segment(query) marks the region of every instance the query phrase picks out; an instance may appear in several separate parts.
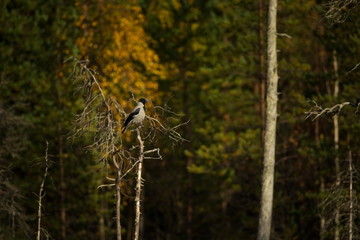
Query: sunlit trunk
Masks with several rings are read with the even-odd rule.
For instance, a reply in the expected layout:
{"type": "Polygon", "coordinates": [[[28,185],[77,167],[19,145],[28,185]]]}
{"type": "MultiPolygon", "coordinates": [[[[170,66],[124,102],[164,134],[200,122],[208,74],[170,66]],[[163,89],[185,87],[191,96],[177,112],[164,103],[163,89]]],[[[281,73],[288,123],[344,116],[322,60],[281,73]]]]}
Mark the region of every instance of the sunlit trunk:
{"type": "Polygon", "coordinates": [[[139,143],[140,150],[139,151],[139,160],[138,158],[139,164],[138,162],[137,176],[135,204],[135,227],[134,240],[138,240],[140,236],[141,213],[141,197],[142,177],[142,170],[144,154],[144,143],[141,137],[140,131],[138,127],[136,130],[137,134],[137,138],[139,143]]]}
{"type": "MultiPolygon", "coordinates": [[[[338,151],[339,151],[339,127],[338,116],[336,113],[333,118],[334,137],[335,159],[336,182],[336,186],[340,186],[340,167],[338,151]]],[[[338,66],[337,53],[335,49],[333,52],[333,64],[335,76],[334,91],[334,98],[337,99],[339,94],[339,83],[338,66]]],[[[335,233],[334,240],[339,240],[340,238],[340,229],[339,231],[340,223],[340,215],[338,206],[337,205],[335,212],[335,233]]]]}
{"type": "Polygon", "coordinates": [[[266,120],[264,142],[264,152],[262,184],[261,201],[259,223],[257,239],[260,240],[266,240],[270,239],[273,198],[274,175],[275,157],[276,135],[277,109],[277,102],[278,98],[277,87],[278,83],[277,64],[277,55],[276,40],[277,36],[276,28],[277,0],[270,0],[269,3],[268,24],[267,39],[267,84],[266,107],[266,120]]]}

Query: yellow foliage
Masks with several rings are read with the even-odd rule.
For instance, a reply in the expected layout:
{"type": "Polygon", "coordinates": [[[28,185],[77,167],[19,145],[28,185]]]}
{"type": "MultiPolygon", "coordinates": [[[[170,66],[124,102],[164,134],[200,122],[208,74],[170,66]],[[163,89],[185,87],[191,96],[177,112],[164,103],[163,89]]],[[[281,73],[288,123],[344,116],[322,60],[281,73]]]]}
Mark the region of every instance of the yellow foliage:
{"type": "Polygon", "coordinates": [[[166,72],[164,67],[160,64],[158,55],[148,46],[149,37],[146,34],[143,27],[144,21],[144,17],[139,6],[129,3],[121,3],[121,1],[104,1],[96,5],[96,13],[91,12],[91,8],[84,3],[79,5],[84,14],[77,24],[83,31],[83,35],[76,41],[83,58],[88,58],[91,63],[96,63],[95,69],[100,73],[99,78],[106,92],[115,96],[120,104],[124,105],[128,104],[129,91],[137,97],[147,97],[152,99],[156,98],[158,86],[158,79],[166,78],[166,72]]]}

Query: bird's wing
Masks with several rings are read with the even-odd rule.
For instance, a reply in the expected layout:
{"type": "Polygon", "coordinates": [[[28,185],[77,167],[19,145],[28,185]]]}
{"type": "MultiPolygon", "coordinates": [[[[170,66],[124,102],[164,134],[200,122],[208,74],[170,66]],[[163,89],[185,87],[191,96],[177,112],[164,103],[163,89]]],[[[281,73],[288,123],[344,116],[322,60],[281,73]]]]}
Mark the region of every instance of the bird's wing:
{"type": "Polygon", "coordinates": [[[133,112],[132,111],[126,119],[122,127],[123,127],[124,130],[122,131],[124,132],[128,125],[134,118],[138,113],[139,115],[140,109],[141,108],[139,108],[135,109],[133,112]]]}

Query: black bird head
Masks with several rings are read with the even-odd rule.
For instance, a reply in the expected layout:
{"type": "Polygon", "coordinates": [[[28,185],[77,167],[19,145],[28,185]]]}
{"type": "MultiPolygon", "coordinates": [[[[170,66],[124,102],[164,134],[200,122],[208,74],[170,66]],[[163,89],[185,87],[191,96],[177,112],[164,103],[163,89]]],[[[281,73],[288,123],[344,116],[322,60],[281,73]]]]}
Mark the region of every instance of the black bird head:
{"type": "Polygon", "coordinates": [[[143,103],[145,106],[146,102],[150,101],[149,100],[142,98],[138,100],[140,101],[139,102],[143,103]]]}

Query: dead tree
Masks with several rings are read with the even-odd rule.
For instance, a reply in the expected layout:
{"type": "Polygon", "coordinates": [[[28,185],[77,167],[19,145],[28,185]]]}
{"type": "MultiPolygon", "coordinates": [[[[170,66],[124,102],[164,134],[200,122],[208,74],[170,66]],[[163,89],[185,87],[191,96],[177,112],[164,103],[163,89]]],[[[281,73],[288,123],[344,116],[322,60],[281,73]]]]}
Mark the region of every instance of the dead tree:
{"type": "Polygon", "coordinates": [[[274,172],[275,162],[276,131],[277,113],[277,104],[278,96],[277,87],[278,83],[277,62],[277,46],[276,42],[277,36],[277,30],[276,26],[277,18],[277,0],[270,0],[269,3],[268,20],[267,43],[267,84],[266,107],[266,119],[265,128],[263,170],[262,180],[261,201],[259,221],[257,240],[268,240],[270,237],[273,200],[274,172]]]}
{"type": "Polygon", "coordinates": [[[136,174],[137,175],[136,182],[136,186],[135,191],[136,189],[135,206],[135,225],[134,240],[138,240],[140,235],[140,226],[141,206],[141,189],[143,182],[142,176],[143,162],[144,159],[162,159],[162,157],[160,154],[160,150],[159,148],[151,149],[153,150],[144,151],[144,142],[141,136],[141,134],[139,128],[136,129],[138,144],[139,142],[139,151],[138,164],[138,168],[136,174]],[[150,156],[146,156],[146,154],[152,153],[154,152],[158,153],[157,154],[157,155],[152,157],[150,156]]]}
{"type": "MultiPolygon", "coordinates": [[[[335,160],[336,182],[336,184],[340,184],[340,165],[339,161],[340,161],[338,154],[339,150],[339,120],[338,115],[334,115],[333,120],[334,138],[335,160]]],[[[335,76],[334,91],[333,95],[335,99],[336,101],[339,95],[339,72],[338,74],[339,66],[337,56],[337,52],[338,51],[334,50],[332,56],[333,54],[333,65],[335,76]]],[[[339,231],[340,219],[339,212],[340,211],[336,210],[335,219],[335,235],[334,240],[339,240],[340,235],[339,231]]]]}
{"type": "MultiPolygon", "coordinates": [[[[26,137],[23,130],[29,125],[21,117],[17,116],[14,112],[17,108],[19,104],[15,104],[10,107],[5,107],[0,98],[0,143],[0,227],[0,239],[13,239],[21,237],[20,233],[27,235],[32,231],[28,225],[29,218],[26,214],[21,202],[23,197],[19,188],[13,183],[11,178],[12,172],[13,160],[25,150],[24,140],[26,137]]],[[[0,92],[7,87],[5,83],[0,80],[0,92]]]]}
{"type": "MultiPolygon", "coordinates": [[[[72,76],[80,85],[76,93],[82,92],[84,99],[84,106],[82,112],[77,115],[72,137],[78,137],[93,130],[93,143],[86,147],[86,149],[96,149],[99,153],[98,158],[99,162],[103,162],[105,166],[115,170],[115,178],[109,176],[106,178],[110,183],[100,185],[98,188],[109,187],[115,187],[117,240],[121,240],[121,215],[120,211],[121,201],[121,184],[126,176],[134,170],[136,171],[135,206],[135,224],[134,239],[138,240],[140,232],[141,200],[142,174],[143,160],[148,159],[163,159],[158,148],[146,150],[145,140],[153,141],[159,133],[166,135],[174,143],[179,143],[185,141],[177,131],[177,129],[187,123],[182,123],[173,127],[168,126],[166,119],[162,118],[161,114],[174,114],[169,108],[151,105],[155,116],[146,116],[146,119],[149,123],[149,131],[142,137],[139,125],[135,130],[137,134],[138,145],[128,148],[124,146],[121,134],[121,124],[126,117],[126,113],[118,102],[112,97],[106,96],[99,83],[96,77],[96,72],[88,67],[88,60],[81,61],[74,59],[75,62],[72,76]],[[133,150],[139,148],[138,154],[134,154],[133,150]]],[[[135,100],[133,95],[132,100],[135,100]]]]}
{"type": "MultiPolygon", "coordinates": [[[[142,185],[144,180],[142,178],[143,160],[150,159],[156,159],[161,160],[162,158],[159,148],[155,148],[150,150],[144,150],[145,148],[144,140],[142,136],[139,128],[136,128],[137,138],[138,143],[139,153],[138,159],[136,163],[138,166],[136,173],[136,182],[135,213],[135,221],[134,240],[139,240],[140,236],[141,202],[141,195],[142,185]]],[[[159,108],[162,113],[167,113],[176,114],[172,112],[167,108],[165,108],[158,106],[152,106],[155,112],[154,117],[146,116],[146,120],[150,121],[150,128],[149,132],[145,138],[151,141],[156,137],[159,132],[164,135],[168,137],[174,144],[183,142],[188,140],[183,138],[177,131],[177,129],[184,125],[188,123],[188,122],[181,123],[173,127],[170,127],[159,120],[159,113],[158,115],[159,108]]]]}
{"type": "Polygon", "coordinates": [[[357,225],[355,220],[360,208],[358,201],[357,196],[354,192],[353,186],[360,175],[354,167],[352,155],[351,151],[349,151],[348,156],[348,169],[344,171],[340,172],[340,183],[334,183],[331,188],[327,190],[326,196],[320,205],[321,209],[321,214],[326,217],[327,220],[325,224],[325,228],[330,232],[334,229],[338,229],[339,233],[339,239],[347,239],[351,240],[355,239],[359,239],[359,229],[357,225]]]}
{"type": "Polygon", "coordinates": [[[49,236],[46,230],[41,227],[42,213],[43,204],[42,201],[45,196],[45,189],[44,191],[45,183],[46,179],[48,175],[48,171],[50,160],[49,162],[48,147],[48,142],[46,141],[45,160],[45,169],[44,174],[41,185],[40,186],[38,197],[38,208],[37,217],[38,221],[37,228],[37,240],[41,240],[41,236],[43,231],[47,237],[48,236],[49,236]]]}
{"type": "Polygon", "coordinates": [[[76,116],[75,125],[71,137],[75,138],[90,132],[94,135],[92,144],[86,146],[86,150],[96,150],[98,153],[98,161],[103,163],[106,168],[114,169],[115,173],[115,178],[107,177],[113,183],[101,185],[98,187],[115,187],[116,209],[116,218],[117,240],[121,240],[121,217],[120,213],[121,201],[121,190],[120,186],[124,171],[131,167],[133,159],[129,153],[122,145],[120,130],[121,125],[118,118],[122,119],[126,115],[124,111],[114,98],[106,96],[101,86],[96,77],[96,72],[88,66],[89,60],[80,61],[74,58],[74,68],[71,76],[78,85],[77,93],[82,93],[84,100],[84,106],[81,113],[76,116]]]}

